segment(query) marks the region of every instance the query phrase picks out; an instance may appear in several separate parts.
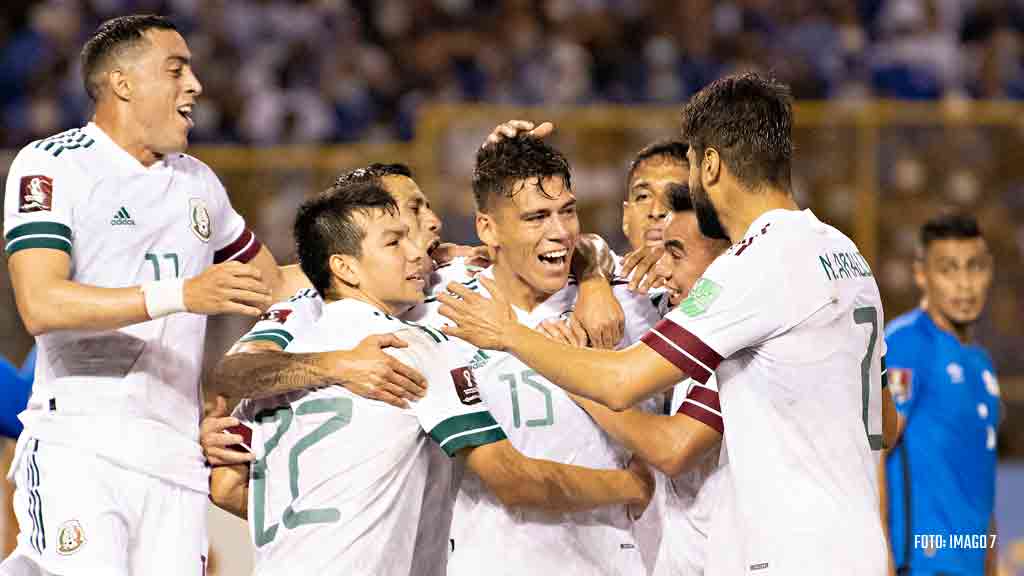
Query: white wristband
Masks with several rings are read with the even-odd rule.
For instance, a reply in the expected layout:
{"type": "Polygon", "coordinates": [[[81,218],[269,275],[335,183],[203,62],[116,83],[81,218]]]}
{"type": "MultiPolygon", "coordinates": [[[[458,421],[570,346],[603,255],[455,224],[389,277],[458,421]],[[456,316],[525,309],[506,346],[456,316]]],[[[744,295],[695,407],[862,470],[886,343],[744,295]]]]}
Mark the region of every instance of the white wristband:
{"type": "Polygon", "coordinates": [[[146,310],[152,320],[172,314],[187,311],[184,301],[183,279],[167,279],[169,280],[153,281],[142,285],[142,290],[144,294],[146,310]]]}

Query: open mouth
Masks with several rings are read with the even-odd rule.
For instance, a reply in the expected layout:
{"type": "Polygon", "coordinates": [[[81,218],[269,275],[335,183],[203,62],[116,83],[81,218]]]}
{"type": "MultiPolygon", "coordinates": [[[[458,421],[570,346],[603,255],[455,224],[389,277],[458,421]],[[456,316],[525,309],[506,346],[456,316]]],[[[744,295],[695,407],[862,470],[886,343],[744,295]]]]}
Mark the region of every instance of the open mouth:
{"type": "Polygon", "coordinates": [[[563,249],[548,252],[538,255],[538,259],[547,266],[561,268],[567,263],[568,250],[563,249]]]}
{"type": "Polygon", "coordinates": [[[663,230],[660,228],[653,228],[647,230],[644,235],[646,241],[650,241],[659,242],[663,240],[663,230]]]}
{"type": "Polygon", "coordinates": [[[415,282],[425,284],[425,280],[423,275],[419,272],[417,272],[406,276],[406,280],[415,282]]]}
{"type": "Polygon", "coordinates": [[[436,239],[428,245],[427,250],[427,255],[432,258],[435,250],[439,247],[441,243],[440,239],[436,239]]]}
{"type": "Polygon", "coordinates": [[[190,129],[194,126],[194,122],[192,117],[193,111],[193,104],[186,104],[188,105],[179,106],[177,109],[177,113],[182,117],[183,117],[189,129],[190,129]]]}

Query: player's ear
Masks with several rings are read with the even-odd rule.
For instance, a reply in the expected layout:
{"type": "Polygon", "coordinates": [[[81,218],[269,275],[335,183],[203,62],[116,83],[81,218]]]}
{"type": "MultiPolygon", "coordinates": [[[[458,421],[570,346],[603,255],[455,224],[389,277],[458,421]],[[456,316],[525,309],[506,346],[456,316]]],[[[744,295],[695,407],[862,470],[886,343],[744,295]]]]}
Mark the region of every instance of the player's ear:
{"type": "Polygon", "coordinates": [[[914,259],[913,266],[912,265],[914,280],[916,285],[923,295],[927,295],[927,286],[924,257],[919,257],[914,259]]]}
{"type": "Polygon", "coordinates": [[[482,243],[492,248],[496,248],[499,244],[499,235],[494,217],[490,214],[478,210],[476,213],[476,226],[477,234],[482,243]]]}
{"type": "Polygon", "coordinates": [[[723,168],[720,155],[715,148],[706,147],[700,163],[700,176],[702,185],[706,188],[718,183],[723,168]]]}
{"type": "Polygon", "coordinates": [[[629,201],[623,201],[623,209],[622,230],[625,237],[628,238],[630,237],[630,232],[629,219],[627,216],[627,212],[629,205],[629,201]]]}
{"type": "Polygon", "coordinates": [[[110,70],[102,75],[104,80],[100,84],[106,86],[114,96],[123,101],[127,101],[131,99],[132,91],[132,82],[125,70],[119,67],[110,70]]]}
{"type": "Polygon", "coordinates": [[[359,287],[361,283],[361,267],[358,259],[350,255],[336,254],[332,254],[329,258],[329,265],[332,277],[336,279],[344,285],[355,287],[359,287]]]}

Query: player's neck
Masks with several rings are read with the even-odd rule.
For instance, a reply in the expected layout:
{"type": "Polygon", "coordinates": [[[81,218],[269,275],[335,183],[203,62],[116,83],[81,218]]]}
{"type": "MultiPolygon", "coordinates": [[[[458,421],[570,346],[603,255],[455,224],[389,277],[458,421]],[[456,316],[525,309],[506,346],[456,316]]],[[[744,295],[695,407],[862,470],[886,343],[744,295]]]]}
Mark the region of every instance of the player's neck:
{"type": "Polygon", "coordinates": [[[973,340],[973,324],[955,324],[944,315],[931,309],[926,304],[923,307],[935,325],[941,330],[953,335],[962,345],[969,345],[973,340]]]}
{"type": "Polygon", "coordinates": [[[750,190],[731,195],[733,203],[721,207],[719,213],[722,224],[731,242],[736,243],[743,239],[751,225],[759,218],[769,211],[780,209],[791,210],[800,210],[792,196],[785,191],[775,187],[763,187],[757,190],[750,190]]]}
{"type": "Polygon", "coordinates": [[[142,139],[138,135],[142,133],[142,128],[136,123],[115,112],[107,107],[98,107],[92,121],[99,128],[116,144],[137,160],[145,167],[149,167],[161,159],[162,155],[157,154],[142,143],[142,139]]]}
{"type": "Polygon", "coordinates": [[[517,274],[507,266],[502,265],[499,255],[499,261],[495,263],[493,270],[495,281],[501,293],[510,304],[529,313],[549,298],[551,295],[535,289],[528,284],[517,274]]]}

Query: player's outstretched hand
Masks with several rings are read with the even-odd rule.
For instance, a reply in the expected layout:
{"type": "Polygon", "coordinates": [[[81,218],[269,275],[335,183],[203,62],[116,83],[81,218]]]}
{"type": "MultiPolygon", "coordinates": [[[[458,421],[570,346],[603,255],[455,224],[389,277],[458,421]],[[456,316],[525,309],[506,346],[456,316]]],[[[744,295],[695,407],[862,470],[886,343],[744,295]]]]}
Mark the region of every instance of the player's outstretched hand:
{"type": "Polygon", "coordinates": [[[497,126],[489,135],[481,147],[486,147],[497,143],[505,139],[516,138],[519,134],[526,133],[537,138],[544,138],[553,133],[555,126],[550,122],[546,122],[536,125],[530,121],[518,120],[511,120],[497,126]]]}
{"type": "Polygon", "coordinates": [[[387,403],[402,408],[408,406],[408,400],[416,400],[426,395],[427,381],[420,373],[382,350],[390,347],[405,348],[408,344],[393,334],[367,336],[354,350],[324,353],[327,370],[338,378],[342,386],[359,396],[387,403]]]}
{"type": "Polygon", "coordinates": [[[449,293],[439,294],[438,299],[442,304],[438,311],[453,322],[455,326],[443,326],[442,331],[449,335],[465,340],[480,348],[503,351],[507,348],[505,338],[517,324],[516,316],[511,306],[500,293],[494,281],[481,275],[477,277],[490,294],[492,298],[486,298],[458,283],[450,282],[447,287],[449,293]]]}
{"type": "Polygon", "coordinates": [[[252,453],[230,447],[241,445],[244,439],[241,435],[229,432],[229,428],[240,425],[240,421],[236,418],[227,415],[226,402],[225,397],[217,395],[214,407],[201,422],[200,443],[207,462],[212,466],[237,465],[251,462],[255,459],[252,453]]]}
{"type": "Polygon", "coordinates": [[[579,322],[574,316],[571,316],[564,320],[555,318],[543,321],[537,328],[538,331],[555,340],[571,346],[584,347],[588,346],[588,337],[587,333],[579,322]]]}
{"type": "Polygon", "coordinates": [[[483,268],[490,266],[491,262],[490,251],[487,246],[467,246],[450,243],[441,243],[430,253],[436,265],[442,265],[447,263],[458,257],[466,258],[468,264],[483,268]]]}
{"type": "Polygon", "coordinates": [[[630,504],[628,507],[628,513],[631,520],[637,520],[641,518],[648,506],[655,490],[656,482],[654,477],[648,465],[642,460],[635,456],[629,461],[628,470],[631,472],[642,482],[645,487],[647,498],[642,503],[630,504]]]}
{"type": "Polygon", "coordinates": [[[651,289],[663,286],[663,279],[655,273],[655,267],[666,251],[660,246],[646,246],[626,255],[622,262],[621,275],[630,279],[629,289],[636,292],[645,293],[651,289]]]}
{"type": "Polygon", "coordinates": [[[197,276],[187,279],[184,283],[184,303],[189,312],[207,315],[225,314],[229,313],[250,316],[260,316],[273,302],[270,289],[263,284],[259,269],[249,264],[231,261],[209,267],[197,276]]]}

